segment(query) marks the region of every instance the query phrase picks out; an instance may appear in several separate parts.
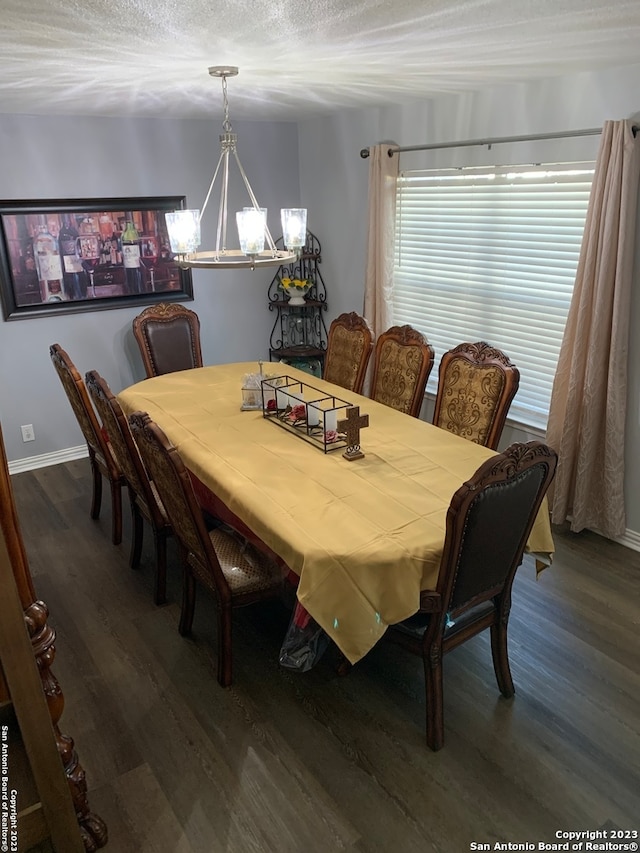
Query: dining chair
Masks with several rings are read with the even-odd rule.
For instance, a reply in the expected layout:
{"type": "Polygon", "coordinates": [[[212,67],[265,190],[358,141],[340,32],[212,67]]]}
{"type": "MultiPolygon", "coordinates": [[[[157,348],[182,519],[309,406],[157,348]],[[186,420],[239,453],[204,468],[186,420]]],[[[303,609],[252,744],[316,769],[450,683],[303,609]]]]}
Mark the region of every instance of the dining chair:
{"type": "Polygon", "coordinates": [[[434,362],[434,349],[420,332],[408,325],[391,327],[379,336],[375,345],[373,371],[370,396],[373,400],[382,403],[414,417],[419,416],[424,396],[425,387],[434,362]]]}
{"type": "Polygon", "coordinates": [[[357,393],[361,393],[369,360],[373,347],[373,334],[366,320],[355,312],[340,314],[330,325],[327,340],[327,347],[324,364],[323,379],[357,393]]]}
{"type": "Polygon", "coordinates": [[[207,531],[201,509],[196,499],[189,473],[178,452],[161,429],[145,412],[134,412],[129,419],[131,429],[146,467],[164,505],[178,542],[184,574],[183,598],[179,628],[181,635],[191,634],[195,608],[196,580],[204,585],[215,597],[217,604],[217,624],[218,654],[217,677],[221,686],[229,686],[232,681],[232,613],[234,608],[278,597],[282,591],[283,581],[281,569],[265,557],[240,536],[220,527],[207,531]]]}
{"type": "Polygon", "coordinates": [[[114,545],[120,544],[122,537],[122,488],[125,484],[125,479],[118,465],[105,431],[99,422],[80,374],[64,349],[57,343],[50,346],[50,357],[63,386],[88,447],[93,483],[92,500],[90,514],[92,519],[99,518],[102,496],[102,477],[109,482],[111,493],[112,531],[112,541],[114,545]]]}
{"type": "Polygon", "coordinates": [[[132,326],[134,336],[139,347],[147,377],[151,377],[169,373],[203,366],[200,336],[200,321],[196,313],[178,303],[159,303],[146,308],[134,318],[132,326]]]}
{"type": "Polygon", "coordinates": [[[492,449],[497,449],[509,408],[519,386],[519,370],[503,352],[482,341],[475,343],[463,343],[443,354],[439,368],[439,378],[433,418],[434,425],[492,449]]]}
{"type": "Polygon", "coordinates": [[[442,656],[483,631],[490,628],[493,665],[499,689],[503,697],[513,697],[515,690],[509,664],[507,641],[512,585],[516,571],[522,560],[526,543],[546,492],[554,476],[557,460],[556,452],[539,441],[512,444],[502,453],[487,460],[453,495],[447,514],[445,542],[436,589],[421,592],[419,609],[413,616],[388,628],[384,637],[423,657],[426,693],[426,741],[431,750],[440,750],[444,741],[443,680],[442,656]]]}
{"type": "Polygon", "coordinates": [[[149,478],[130,430],[128,421],[119,403],[106,382],[96,370],[86,373],[85,380],[89,395],[98,413],[109,438],[111,448],[126,481],[132,516],[132,538],[130,556],[130,567],[136,570],[140,564],[143,543],[144,519],[149,523],[153,532],[155,551],[155,571],[154,600],[157,605],[166,603],[167,545],[167,540],[172,534],[172,528],[153,482],[149,478]]]}

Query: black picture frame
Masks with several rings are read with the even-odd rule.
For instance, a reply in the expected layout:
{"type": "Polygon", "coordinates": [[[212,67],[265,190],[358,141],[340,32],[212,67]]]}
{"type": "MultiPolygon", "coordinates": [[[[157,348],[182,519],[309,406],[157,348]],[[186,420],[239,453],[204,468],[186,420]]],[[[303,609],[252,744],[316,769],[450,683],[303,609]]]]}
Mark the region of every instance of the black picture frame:
{"type": "Polygon", "coordinates": [[[162,301],[186,301],[194,299],[191,271],[179,267],[170,248],[164,213],[185,207],[185,196],[162,197],[0,201],[0,296],[5,320],[10,320],[146,305],[162,301]],[[136,234],[126,227],[132,222],[136,234]]]}

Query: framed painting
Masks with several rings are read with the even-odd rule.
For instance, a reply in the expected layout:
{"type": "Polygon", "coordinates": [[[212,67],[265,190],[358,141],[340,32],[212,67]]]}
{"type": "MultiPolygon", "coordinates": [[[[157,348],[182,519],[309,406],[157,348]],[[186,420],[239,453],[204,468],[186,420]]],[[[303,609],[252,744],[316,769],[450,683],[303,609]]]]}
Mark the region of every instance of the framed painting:
{"type": "Polygon", "coordinates": [[[165,220],[165,212],[185,208],[185,196],[170,197],[0,201],[0,293],[5,321],[57,313],[69,313],[145,305],[161,301],[185,301],[193,299],[191,271],[180,268],[171,250],[165,220]]]}

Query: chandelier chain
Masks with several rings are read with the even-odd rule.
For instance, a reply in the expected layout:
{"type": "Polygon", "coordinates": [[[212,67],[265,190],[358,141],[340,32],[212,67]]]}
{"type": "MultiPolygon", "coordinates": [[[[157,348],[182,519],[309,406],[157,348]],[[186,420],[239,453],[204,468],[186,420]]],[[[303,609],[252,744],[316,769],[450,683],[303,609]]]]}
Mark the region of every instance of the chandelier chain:
{"type": "Polygon", "coordinates": [[[226,76],[222,76],[222,82],[223,102],[224,114],[223,127],[224,131],[228,133],[232,131],[232,128],[229,117],[229,106],[227,94],[227,80],[226,76]]]}

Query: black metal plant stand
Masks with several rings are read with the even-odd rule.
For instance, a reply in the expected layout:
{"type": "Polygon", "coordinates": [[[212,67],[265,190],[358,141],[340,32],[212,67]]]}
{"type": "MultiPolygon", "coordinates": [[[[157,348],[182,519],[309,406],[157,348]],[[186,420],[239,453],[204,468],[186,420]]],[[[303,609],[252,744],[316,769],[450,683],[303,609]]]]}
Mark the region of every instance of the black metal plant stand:
{"type": "MultiPolygon", "coordinates": [[[[326,289],[319,267],[321,260],[321,246],[315,235],[308,231],[305,245],[298,259],[293,263],[281,265],[268,288],[269,310],[275,312],[276,316],[270,335],[269,356],[271,361],[282,361],[317,375],[321,375],[327,344],[327,331],[323,314],[327,310],[326,289]],[[289,300],[279,285],[283,278],[307,280],[313,284],[305,295],[303,304],[290,304],[289,300]]],[[[277,247],[282,247],[282,237],[275,242],[277,247]]]]}

